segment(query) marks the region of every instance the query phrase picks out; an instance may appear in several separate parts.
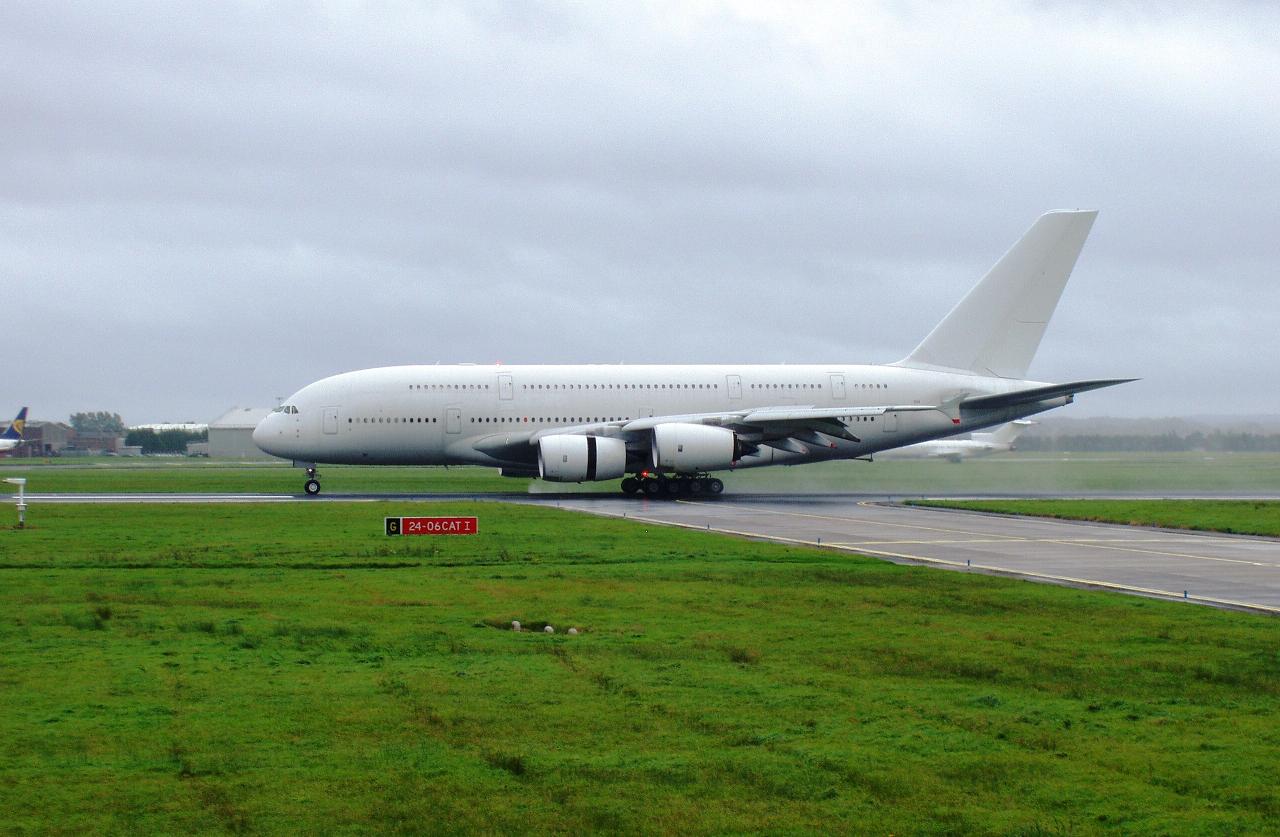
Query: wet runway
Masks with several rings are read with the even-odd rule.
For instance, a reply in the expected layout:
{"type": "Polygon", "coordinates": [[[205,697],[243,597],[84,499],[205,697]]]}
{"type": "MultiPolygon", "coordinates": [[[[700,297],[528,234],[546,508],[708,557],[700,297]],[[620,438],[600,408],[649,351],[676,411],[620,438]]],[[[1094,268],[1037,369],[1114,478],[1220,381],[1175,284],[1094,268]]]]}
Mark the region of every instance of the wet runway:
{"type": "Polygon", "coordinates": [[[33,509],[44,503],[223,503],[480,501],[534,503],[596,514],[870,555],[901,563],[915,563],[962,571],[990,573],[1089,588],[1106,589],[1280,615],[1280,540],[953,511],[897,505],[886,498],[855,495],[739,495],[708,499],[653,500],[605,494],[512,494],[506,495],[325,495],[317,499],[298,495],[200,494],[87,494],[27,495],[33,509]]]}
{"type": "Polygon", "coordinates": [[[560,499],[557,505],[593,513],[872,555],[900,562],[924,564],[965,571],[978,571],[1070,585],[1114,590],[1280,614],[1280,540],[910,507],[871,500],[835,496],[743,497],[708,500],[659,501],[595,498],[577,501],[560,499]]]}

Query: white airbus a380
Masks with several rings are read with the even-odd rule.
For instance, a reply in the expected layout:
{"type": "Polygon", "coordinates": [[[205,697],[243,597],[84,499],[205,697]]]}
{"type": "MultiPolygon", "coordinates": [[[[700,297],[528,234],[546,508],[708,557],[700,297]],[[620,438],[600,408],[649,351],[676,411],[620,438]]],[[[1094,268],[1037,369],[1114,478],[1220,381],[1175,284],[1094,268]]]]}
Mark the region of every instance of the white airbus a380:
{"type": "Polygon", "coordinates": [[[318,494],[317,463],[408,465],[467,464],[500,467],[502,474],[571,483],[620,479],[623,492],[648,494],[721,493],[723,484],[711,471],[866,457],[875,452],[997,425],[1068,404],[1076,394],[1134,379],[1091,380],[1057,384],[1027,380],[1025,375],[1097,213],[1090,210],[1045,213],[906,359],[887,365],[737,365],[395,366],[344,373],[315,382],[294,393],[259,424],[252,435],[260,449],[307,468],[306,493],[318,494]]]}

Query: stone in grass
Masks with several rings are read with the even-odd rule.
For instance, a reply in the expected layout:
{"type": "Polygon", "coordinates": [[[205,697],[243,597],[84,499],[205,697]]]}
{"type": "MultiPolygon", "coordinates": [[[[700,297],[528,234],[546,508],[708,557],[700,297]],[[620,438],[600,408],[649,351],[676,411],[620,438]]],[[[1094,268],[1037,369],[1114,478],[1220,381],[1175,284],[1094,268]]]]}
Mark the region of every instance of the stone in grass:
{"type": "Polygon", "coordinates": [[[544,632],[547,634],[553,634],[555,631],[554,627],[550,625],[546,625],[544,628],[544,632]]]}
{"type": "Polygon", "coordinates": [[[522,630],[521,623],[517,620],[513,620],[511,624],[512,630],[518,632],[522,630]]]}
{"type": "Polygon", "coordinates": [[[568,629],[567,633],[570,635],[576,635],[579,633],[577,629],[573,627],[572,627],[568,629]]]}

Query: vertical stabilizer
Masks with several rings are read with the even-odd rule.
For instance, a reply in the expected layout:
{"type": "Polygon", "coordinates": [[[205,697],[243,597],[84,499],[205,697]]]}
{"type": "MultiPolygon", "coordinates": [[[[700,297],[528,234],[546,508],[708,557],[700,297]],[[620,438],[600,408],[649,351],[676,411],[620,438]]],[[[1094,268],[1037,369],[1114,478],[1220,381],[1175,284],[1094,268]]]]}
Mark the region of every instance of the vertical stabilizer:
{"type": "Polygon", "coordinates": [[[976,441],[981,441],[1001,445],[1007,445],[1011,447],[1019,435],[1029,426],[1036,425],[1036,421],[1018,420],[1000,426],[993,431],[982,433],[973,433],[972,438],[976,441]]]}
{"type": "Polygon", "coordinates": [[[0,439],[11,441],[20,441],[23,436],[28,408],[23,406],[15,418],[0,436],[0,439]]]}
{"type": "Polygon", "coordinates": [[[988,375],[1023,380],[1098,212],[1094,211],[1055,211],[1044,214],[910,354],[896,365],[921,368],[962,370],[988,375]]]}

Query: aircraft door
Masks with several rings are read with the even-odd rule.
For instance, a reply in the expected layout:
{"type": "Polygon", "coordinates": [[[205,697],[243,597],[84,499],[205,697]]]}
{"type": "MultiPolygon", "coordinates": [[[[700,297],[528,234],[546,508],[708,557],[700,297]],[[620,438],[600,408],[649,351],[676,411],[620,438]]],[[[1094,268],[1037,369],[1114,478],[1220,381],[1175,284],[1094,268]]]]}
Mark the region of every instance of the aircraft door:
{"type": "Polygon", "coordinates": [[[838,401],[844,401],[846,398],[846,390],[845,379],[842,374],[830,374],[830,387],[833,400],[838,401]]]}
{"type": "Polygon", "coordinates": [[[333,435],[338,433],[338,407],[322,407],[322,428],[324,434],[333,435]]]}
{"type": "Polygon", "coordinates": [[[457,434],[461,432],[461,412],[460,408],[446,408],[446,433],[451,434],[457,434]]]}
{"type": "Polygon", "coordinates": [[[740,399],[742,396],[742,384],[740,375],[727,375],[726,379],[728,395],[730,399],[740,399]]]}
{"type": "Polygon", "coordinates": [[[499,394],[500,400],[512,400],[513,396],[513,389],[512,376],[509,374],[499,374],[498,378],[499,394]]]}
{"type": "Polygon", "coordinates": [[[895,412],[886,412],[881,416],[882,426],[882,431],[886,433],[893,433],[898,431],[899,414],[895,412]]]}

